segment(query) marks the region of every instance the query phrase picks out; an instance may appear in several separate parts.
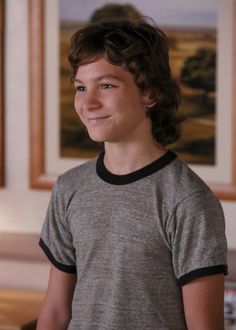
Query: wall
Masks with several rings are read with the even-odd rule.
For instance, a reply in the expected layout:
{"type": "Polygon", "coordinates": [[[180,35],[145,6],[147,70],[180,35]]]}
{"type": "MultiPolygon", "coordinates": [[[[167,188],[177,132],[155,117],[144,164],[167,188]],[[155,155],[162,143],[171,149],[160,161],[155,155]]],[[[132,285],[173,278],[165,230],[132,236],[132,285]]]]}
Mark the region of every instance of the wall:
{"type": "MultiPolygon", "coordinates": [[[[50,195],[48,191],[39,191],[29,189],[28,175],[29,171],[28,161],[29,159],[29,144],[28,95],[28,41],[27,36],[28,30],[27,13],[27,0],[6,0],[6,13],[5,17],[6,21],[5,78],[5,108],[6,130],[5,143],[6,141],[6,187],[0,190],[0,232],[39,233],[50,195]]],[[[230,248],[236,249],[236,202],[222,202],[226,218],[227,233],[228,243],[230,248]]]]}
{"type": "Polygon", "coordinates": [[[28,156],[29,158],[28,145],[29,130],[28,123],[28,46],[27,34],[28,32],[27,4],[27,0],[11,0],[6,2],[6,10],[5,21],[6,25],[5,48],[5,109],[6,129],[5,140],[6,162],[6,187],[0,190],[0,231],[27,232],[38,232],[40,228],[42,220],[49,197],[49,192],[45,191],[34,191],[29,189],[28,178],[28,156]]]}

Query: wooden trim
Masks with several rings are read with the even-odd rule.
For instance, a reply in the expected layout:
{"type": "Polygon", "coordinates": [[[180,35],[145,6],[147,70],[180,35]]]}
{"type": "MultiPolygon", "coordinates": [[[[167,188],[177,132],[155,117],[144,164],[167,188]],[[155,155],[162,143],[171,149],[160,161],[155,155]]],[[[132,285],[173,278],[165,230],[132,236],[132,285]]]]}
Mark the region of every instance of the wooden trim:
{"type": "MultiPolygon", "coordinates": [[[[44,83],[45,76],[44,71],[45,64],[44,61],[44,44],[45,34],[44,27],[45,23],[44,10],[44,0],[30,0],[30,13],[29,11],[30,21],[29,27],[30,33],[30,117],[30,185],[32,188],[43,189],[50,189],[54,183],[57,176],[57,173],[50,175],[46,172],[45,165],[45,140],[44,136],[45,132],[44,113],[45,98],[44,83]]],[[[236,94],[232,91],[233,97],[232,134],[233,147],[232,150],[233,159],[231,167],[232,169],[232,179],[230,184],[208,183],[216,195],[223,200],[236,200],[236,94]]],[[[233,67],[234,73],[233,91],[236,91],[236,65],[235,60],[236,56],[234,56],[234,60],[233,67]]],[[[236,5],[234,0],[234,26],[236,26],[236,8],[235,10],[236,5]]],[[[235,33],[236,27],[234,27],[234,53],[236,53],[235,38],[235,33]]]]}
{"type": "Polygon", "coordinates": [[[0,0],[0,187],[4,187],[4,62],[4,11],[4,1],[0,0]]]}
{"type": "Polygon", "coordinates": [[[236,1],[234,0],[233,3],[233,12],[232,10],[233,19],[232,36],[233,54],[232,59],[233,57],[232,69],[233,73],[232,96],[232,107],[233,105],[232,114],[232,163],[231,167],[232,177],[231,184],[227,185],[223,185],[212,184],[211,186],[213,190],[220,199],[225,200],[236,200],[236,92],[235,94],[236,88],[236,1]]]}
{"type": "Polygon", "coordinates": [[[232,168],[232,177],[234,188],[234,199],[236,199],[236,92],[235,94],[236,88],[236,1],[234,1],[233,6],[233,38],[232,42],[233,46],[233,84],[232,88],[233,106],[232,130],[233,134],[232,138],[233,143],[232,154],[233,159],[232,168]]]}
{"type": "Polygon", "coordinates": [[[44,154],[45,146],[45,112],[44,114],[45,96],[44,84],[45,76],[44,68],[45,66],[45,57],[44,53],[45,49],[45,40],[44,30],[45,26],[44,17],[44,0],[29,0],[29,61],[30,65],[29,72],[29,100],[30,114],[29,118],[30,132],[30,185],[32,188],[45,189],[50,189],[55,181],[55,178],[50,176],[45,173],[45,158],[44,154]]]}

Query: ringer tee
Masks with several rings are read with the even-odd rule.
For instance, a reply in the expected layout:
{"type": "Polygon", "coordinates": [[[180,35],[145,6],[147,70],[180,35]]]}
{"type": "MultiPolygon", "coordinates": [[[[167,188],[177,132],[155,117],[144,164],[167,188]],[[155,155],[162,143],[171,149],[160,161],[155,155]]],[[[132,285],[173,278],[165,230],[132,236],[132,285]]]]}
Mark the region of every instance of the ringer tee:
{"type": "Polygon", "coordinates": [[[76,273],[77,281],[72,304],[72,316],[68,330],[145,330],[187,330],[182,301],[182,286],[199,277],[222,273],[227,274],[227,264],[226,259],[227,249],[223,211],[219,202],[205,183],[181,160],[170,150],[160,158],[135,172],[125,175],[114,175],[104,167],[103,152],[99,157],[68,171],[59,177],[53,189],[50,201],[40,237],[40,245],[52,263],[63,272],[76,273]]]}

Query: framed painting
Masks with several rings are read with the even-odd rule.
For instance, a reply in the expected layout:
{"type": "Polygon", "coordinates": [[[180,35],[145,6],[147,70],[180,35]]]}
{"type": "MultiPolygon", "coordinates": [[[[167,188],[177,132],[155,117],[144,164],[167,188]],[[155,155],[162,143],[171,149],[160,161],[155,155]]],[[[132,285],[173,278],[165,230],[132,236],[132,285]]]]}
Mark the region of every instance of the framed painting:
{"type": "MultiPolygon", "coordinates": [[[[74,114],[67,118],[69,111],[62,112],[63,104],[73,108],[73,92],[69,82],[69,78],[65,80],[67,70],[64,66],[71,29],[71,24],[68,25],[68,19],[62,19],[63,11],[63,4],[71,5],[74,1],[68,2],[56,0],[48,2],[41,0],[29,0],[30,81],[30,184],[32,188],[43,189],[50,189],[55,181],[56,177],[67,169],[77,165],[89,158],[93,157],[99,151],[94,146],[87,142],[84,132],[78,128],[80,124],[73,126],[78,120],[74,114]],[[73,140],[81,141],[81,149],[77,146],[73,148],[73,140]]],[[[198,31],[198,42],[203,43],[206,38],[214,57],[217,69],[214,79],[210,78],[211,87],[205,87],[205,91],[199,90],[198,85],[194,87],[189,75],[187,74],[188,86],[185,82],[185,94],[188,101],[203,99],[206,110],[207,116],[198,118],[194,113],[190,121],[193,126],[186,127],[189,136],[194,127],[195,132],[207,137],[204,141],[192,141],[182,140],[180,146],[173,146],[180,155],[182,150],[191,158],[186,159],[192,168],[208,183],[219,198],[224,199],[236,199],[236,100],[233,91],[236,86],[235,74],[236,70],[235,54],[236,50],[235,40],[236,36],[236,0],[229,0],[226,5],[223,0],[219,0],[216,44],[216,32],[204,29],[198,31]],[[201,157],[192,152],[193,148],[202,152],[201,157]],[[215,78],[215,84],[211,83],[215,78]],[[216,105],[213,113],[213,105],[216,105]],[[215,121],[211,120],[215,115],[215,121]]],[[[169,27],[166,32],[170,41],[170,48],[181,50],[181,43],[177,40],[182,40],[184,55],[190,46],[186,41],[193,38],[193,30],[188,29],[188,33],[182,31],[181,39],[176,38],[177,30],[169,27]],[[186,39],[183,44],[183,34],[186,39]]],[[[157,3],[150,0],[146,5],[153,13],[152,5],[157,3]]],[[[198,56],[199,49],[195,49],[189,58],[198,56]]],[[[175,53],[172,50],[172,57],[180,58],[180,51],[175,53]]],[[[139,1],[129,1],[138,8],[139,1]]],[[[80,24],[70,19],[78,29],[80,24]]],[[[204,22],[195,22],[195,28],[204,22]]],[[[76,12],[79,16],[83,9],[76,12]]],[[[173,70],[179,71],[176,65],[173,70]]],[[[186,60],[185,71],[188,69],[186,60]]],[[[170,18],[174,19],[170,11],[170,18]]],[[[100,6],[104,3],[100,0],[100,6]]],[[[143,13],[149,17],[149,13],[143,13]]],[[[177,32],[181,34],[181,28],[177,32]]],[[[84,22],[89,20],[85,17],[84,22]]],[[[95,3],[99,5],[99,0],[95,3]]],[[[87,13],[87,17],[92,15],[87,13]]],[[[181,59],[183,64],[183,55],[181,59]]]]}
{"type": "Polygon", "coordinates": [[[205,19],[201,18],[197,11],[202,10],[208,11],[204,4],[190,4],[189,8],[195,16],[186,9],[181,8],[186,0],[168,1],[164,4],[153,1],[148,1],[148,6],[137,0],[130,0],[128,4],[124,4],[120,1],[113,1],[98,7],[94,5],[86,4],[87,14],[81,0],[74,2],[59,1],[59,8],[60,34],[59,38],[60,50],[60,93],[59,97],[60,103],[60,157],[89,158],[96,156],[101,149],[100,145],[90,140],[82,123],[77,120],[75,112],[71,111],[73,104],[74,91],[70,86],[70,67],[67,59],[68,49],[68,41],[74,32],[82,25],[87,22],[97,22],[108,18],[114,20],[124,18],[141,20],[143,15],[152,17],[166,34],[169,41],[169,51],[173,77],[181,87],[182,97],[182,102],[178,112],[188,119],[183,124],[183,132],[182,137],[178,142],[171,146],[187,163],[192,164],[216,165],[216,131],[215,127],[216,117],[216,66],[217,44],[217,2],[212,2],[211,12],[206,15],[205,19]],[[175,12],[175,17],[171,16],[171,10],[175,12]]]}
{"type": "Polygon", "coordinates": [[[3,89],[4,79],[3,81],[4,73],[3,57],[4,51],[3,52],[4,45],[4,1],[0,0],[0,187],[4,187],[4,110],[3,89]]]}

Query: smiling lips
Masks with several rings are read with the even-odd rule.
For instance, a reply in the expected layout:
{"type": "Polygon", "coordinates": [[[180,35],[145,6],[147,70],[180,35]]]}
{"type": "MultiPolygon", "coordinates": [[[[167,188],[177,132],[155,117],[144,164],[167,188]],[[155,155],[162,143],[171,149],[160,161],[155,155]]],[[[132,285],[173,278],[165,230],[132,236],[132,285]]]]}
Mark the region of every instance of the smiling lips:
{"type": "Polygon", "coordinates": [[[108,118],[110,118],[110,115],[104,115],[106,116],[101,116],[97,117],[87,118],[87,120],[88,124],[95,125],[101,123],[107,119],[108,118]]]}

